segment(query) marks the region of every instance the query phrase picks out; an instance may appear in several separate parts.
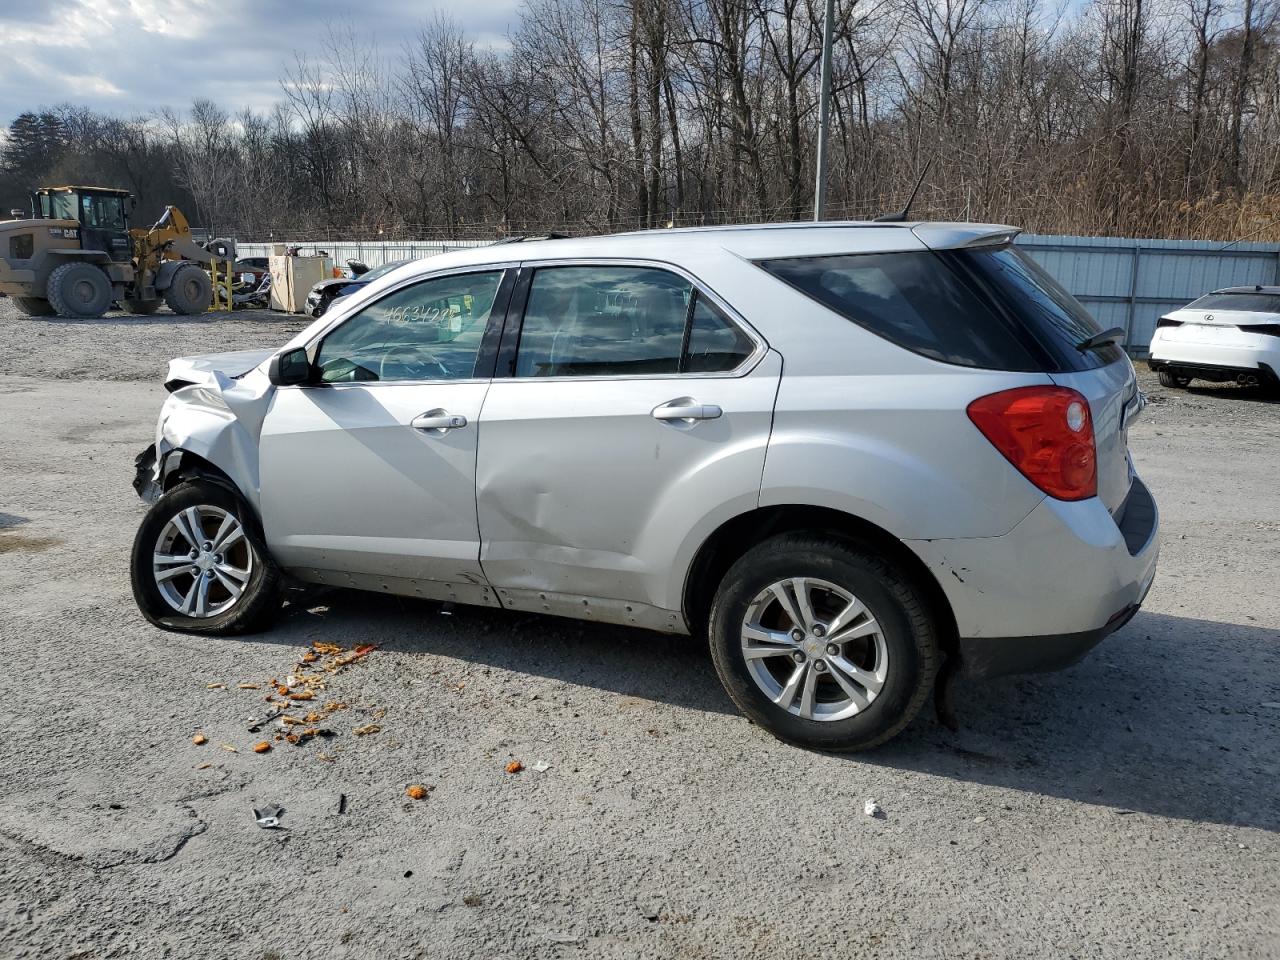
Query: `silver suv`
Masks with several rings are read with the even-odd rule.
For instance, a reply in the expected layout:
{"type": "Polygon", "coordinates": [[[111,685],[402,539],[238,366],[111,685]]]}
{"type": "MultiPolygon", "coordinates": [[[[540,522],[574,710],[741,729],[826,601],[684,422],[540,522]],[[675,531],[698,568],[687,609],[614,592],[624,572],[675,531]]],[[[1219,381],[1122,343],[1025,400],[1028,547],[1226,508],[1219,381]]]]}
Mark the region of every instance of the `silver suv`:
{"type": "Polygon", "coordinates": [[[286,579],[586,619],[708,637],[719,676],[742,712],[786,741],[830,749],[871,748],[898,733],[919,710],[941,673],[982,676],[1064,667],[1133,616],[1154,578],[1158,548],[1156,507],[1127,455],[1126,429],[1143,404],[1129,359],[1078,303],[1012,245],[1014,228],[922,223],[807,225],[682,230],[494,245],[407,264],[374,281],[273,354],[230,354],[173,361],[154,446],[139,458],[138,490],[152,502],[132,549],[132,587],[142,614],[159,627],[222,635],[261,626],[276,609],[286,579]]]}

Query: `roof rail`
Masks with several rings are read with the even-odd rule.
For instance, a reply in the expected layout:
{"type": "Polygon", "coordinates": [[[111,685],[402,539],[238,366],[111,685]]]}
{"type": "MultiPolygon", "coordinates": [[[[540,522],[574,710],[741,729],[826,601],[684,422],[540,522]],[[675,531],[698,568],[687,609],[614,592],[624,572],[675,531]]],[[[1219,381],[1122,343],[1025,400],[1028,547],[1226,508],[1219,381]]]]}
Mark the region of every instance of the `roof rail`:
{"type": "Polygon", "coordinates": [[[560,239],[568,239],[567,235],[553,232],[549,232],[544,234],[530,235],[518,235],[497,240],[493,245],[498,245],[530,241],[560,239]]]}

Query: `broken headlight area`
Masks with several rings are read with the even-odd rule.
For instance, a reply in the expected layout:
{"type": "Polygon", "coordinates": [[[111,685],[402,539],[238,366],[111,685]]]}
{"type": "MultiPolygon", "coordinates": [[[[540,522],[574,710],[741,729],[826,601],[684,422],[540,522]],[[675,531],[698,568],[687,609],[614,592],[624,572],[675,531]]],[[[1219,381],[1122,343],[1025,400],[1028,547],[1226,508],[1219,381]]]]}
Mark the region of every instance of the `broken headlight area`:
{"type": "Polygon", "coordinates": [[[147,503],[152,503],[160,497],[161,491],[160,485],[156,478],[156,446],[153,442],[135,458],[135,476],[133,482],[133,486],[139,497],[147,503]]]}

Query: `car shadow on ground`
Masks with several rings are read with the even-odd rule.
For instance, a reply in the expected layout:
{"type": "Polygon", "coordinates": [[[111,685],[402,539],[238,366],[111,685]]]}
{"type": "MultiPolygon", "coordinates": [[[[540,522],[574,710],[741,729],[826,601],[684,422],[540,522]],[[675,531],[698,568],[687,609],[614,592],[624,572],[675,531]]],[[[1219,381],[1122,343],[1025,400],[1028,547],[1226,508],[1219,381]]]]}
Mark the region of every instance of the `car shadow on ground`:
{"type": "MultiPolygon", "coordinates": [[[[1280,630],[1142,612],[1073,668],[1057,673],[957,684],[955,695],[961,730],[954,734],[937,724],[930,704],[909,729],[881,749],[847,757],[851,763],[900,769],[1111,808],[1119,815],[1133,812],[1280,832],[1280,807],[1275,792],[1280,760],[1280,630]]],[[[688,637],[514,612],[434,603],[347,591],[334,591],[291,608],[264,640],[295,645],[319,638],[349,645],[368,642],[408,654],[428,654],[558,680],[698,711],[736,712],[716,678],[706,646],[688,637]]]]}

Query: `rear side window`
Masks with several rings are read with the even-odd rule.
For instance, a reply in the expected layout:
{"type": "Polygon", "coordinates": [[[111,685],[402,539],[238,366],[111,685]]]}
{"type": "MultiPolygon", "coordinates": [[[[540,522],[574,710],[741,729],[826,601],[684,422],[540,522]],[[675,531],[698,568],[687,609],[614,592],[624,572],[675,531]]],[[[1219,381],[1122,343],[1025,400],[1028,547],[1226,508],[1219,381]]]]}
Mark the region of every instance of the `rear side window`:
{"type": "Polygon", "coordinates": [[[1031,370],[1043,368],[1012,324],[991,300],[933,252],[902,252],[768,260],[759,264],[767,271],[846,318],[904,348],[939,361],[965,366],[1009,370],[1031,370]]]}
{"type": "Polygon", "coordinates": [[[538,268],[532,277],[516,355],[515,376],[523,378],[552,377],[603,377],[728,372],[740,366],[756,349],[753,341],[708,301],[703,298],[688,280],[664,269],[638,266],[585,265],[538,268]]]}

